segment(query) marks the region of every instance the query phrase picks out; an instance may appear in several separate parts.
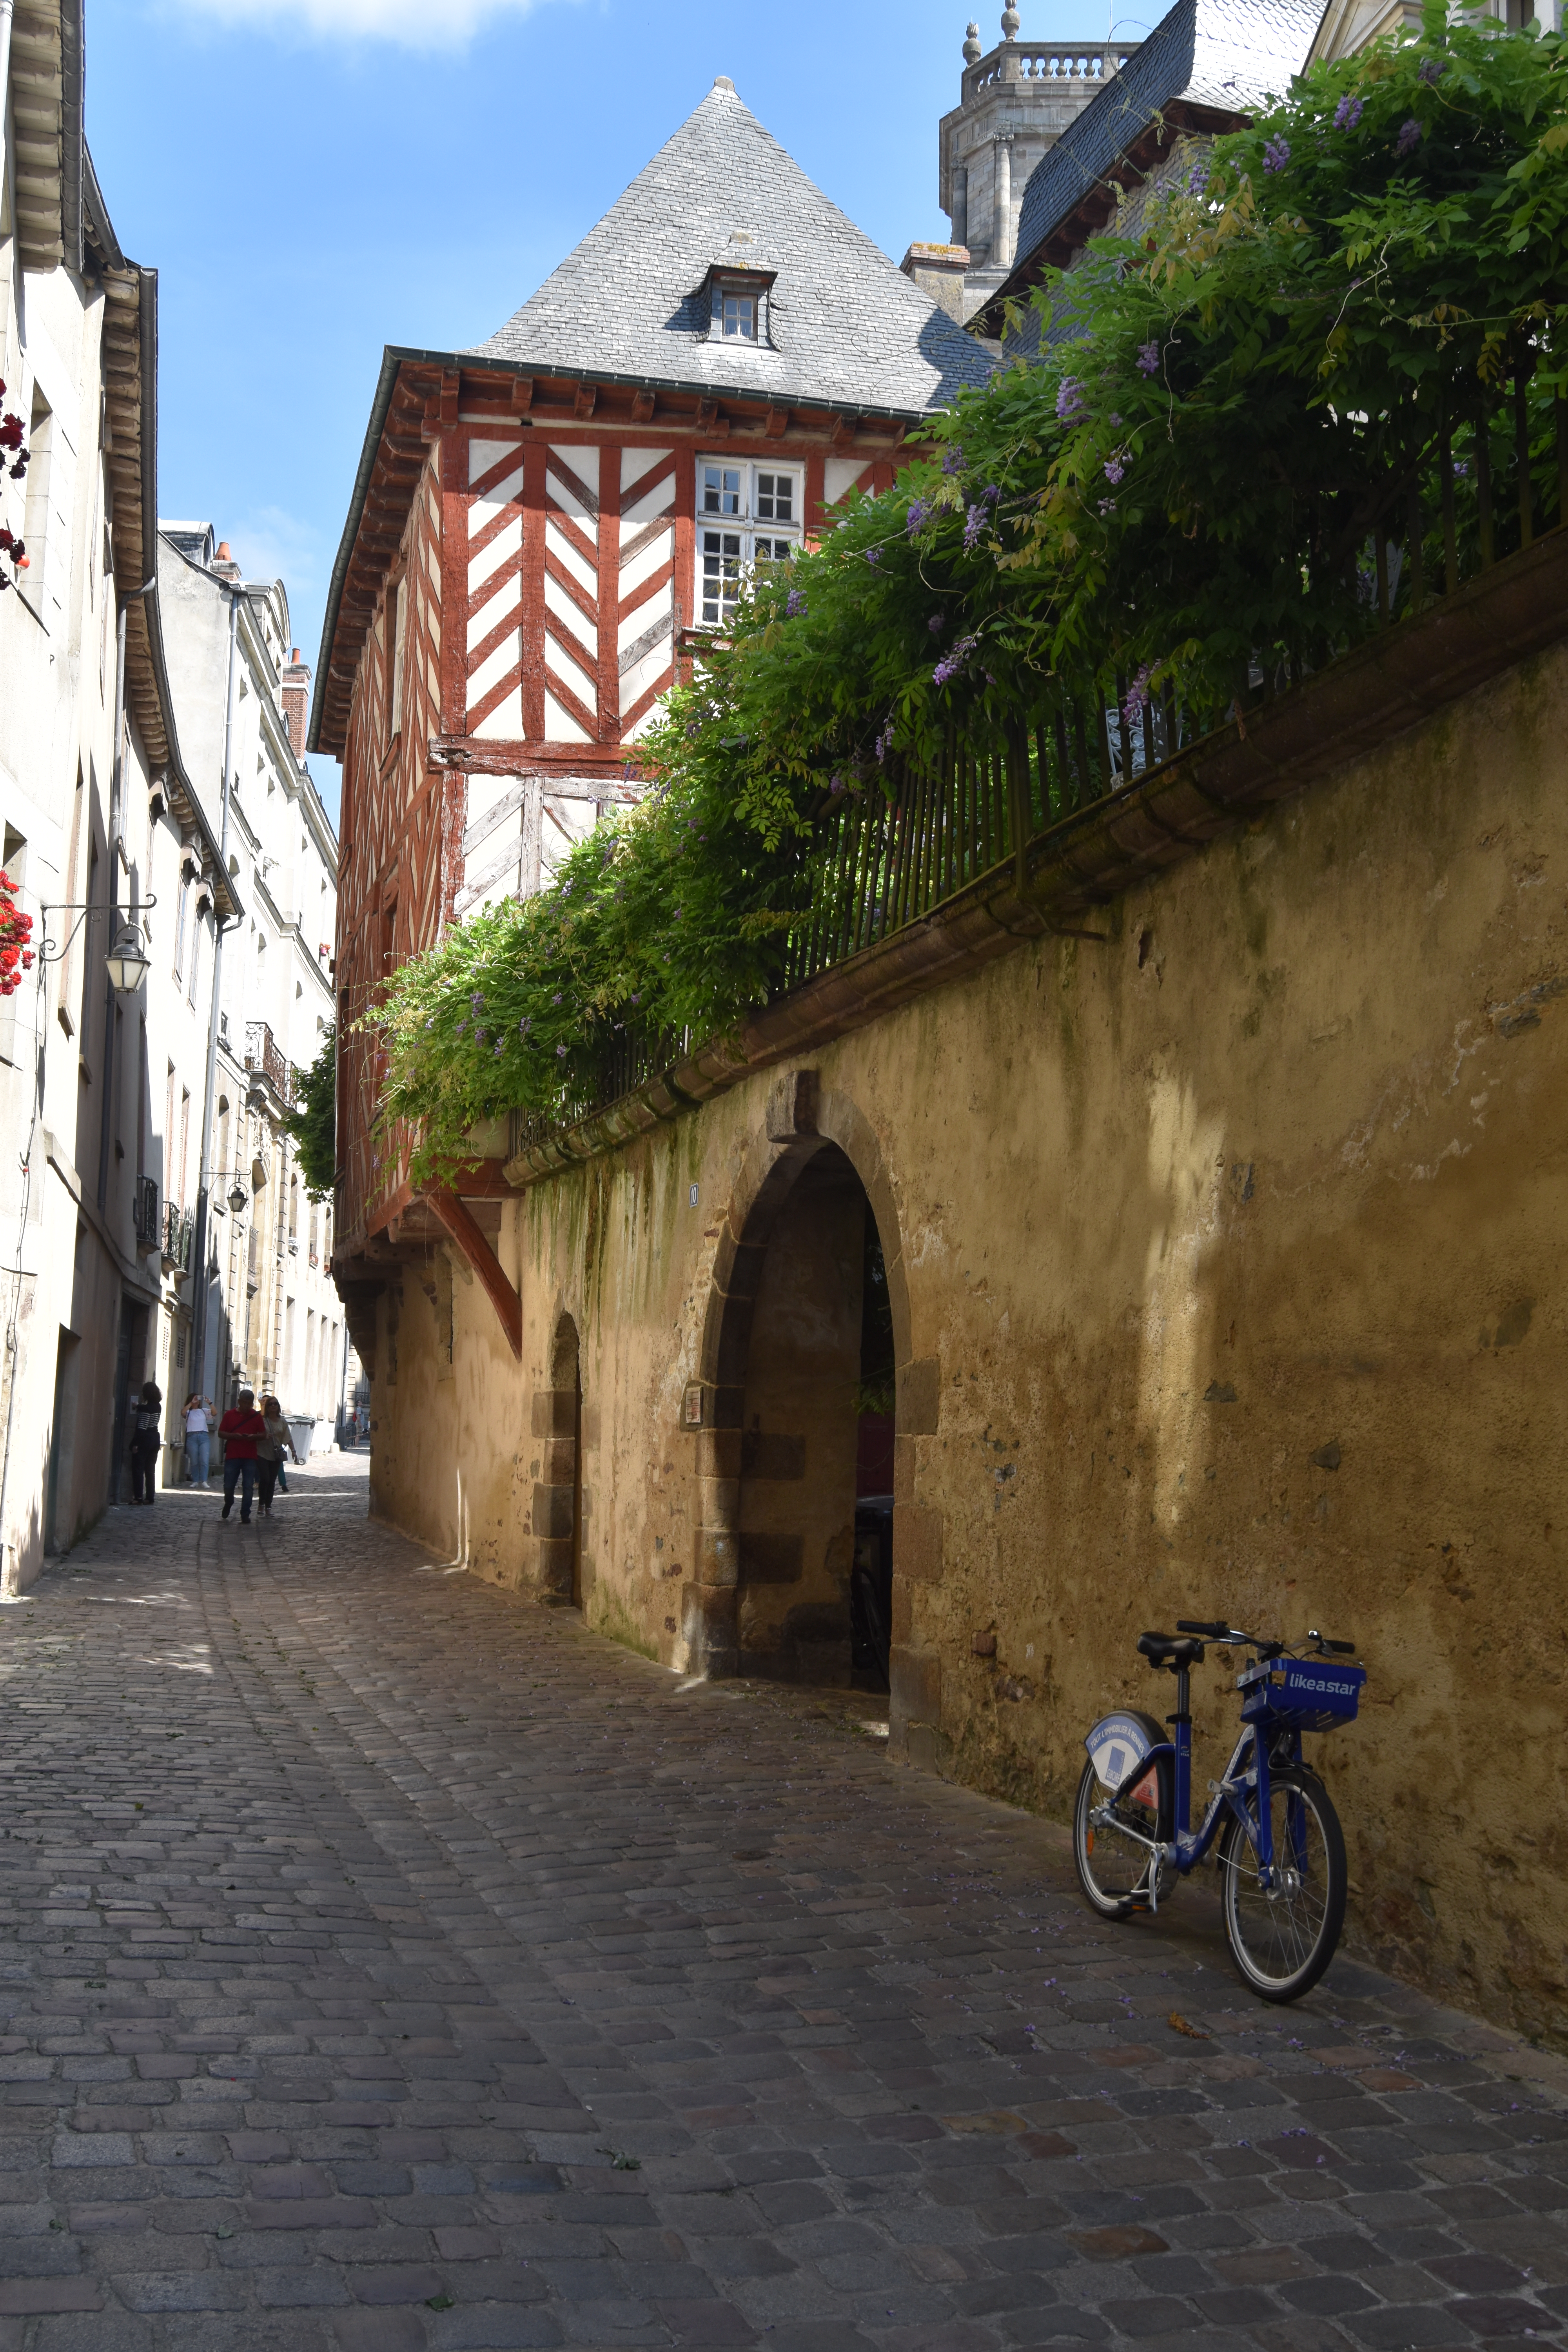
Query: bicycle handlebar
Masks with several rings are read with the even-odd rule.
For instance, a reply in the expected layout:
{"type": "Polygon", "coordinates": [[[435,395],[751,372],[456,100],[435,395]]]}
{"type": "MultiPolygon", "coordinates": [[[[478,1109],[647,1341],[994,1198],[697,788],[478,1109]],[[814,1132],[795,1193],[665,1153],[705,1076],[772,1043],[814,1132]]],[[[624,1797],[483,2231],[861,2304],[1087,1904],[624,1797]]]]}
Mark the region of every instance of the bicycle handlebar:
{"type": "MultiPolygon", "coordinates": [[[[1212,1642],[1257,1646],[1272,1655],[1282,1653],[1284,1644],[1266,1642],[1262,1637],[1248,1634],[1217,1621],[1176,1620],[1176,1630],[1180,1633],[1194,1635],[1212,1642]]],[[[1325,1654],[1354,1655],[1357,1645],[1352,1643],[1330,1641],[1315,1629],[1310,1629],[1306,1638],[1325,1654]]]]}

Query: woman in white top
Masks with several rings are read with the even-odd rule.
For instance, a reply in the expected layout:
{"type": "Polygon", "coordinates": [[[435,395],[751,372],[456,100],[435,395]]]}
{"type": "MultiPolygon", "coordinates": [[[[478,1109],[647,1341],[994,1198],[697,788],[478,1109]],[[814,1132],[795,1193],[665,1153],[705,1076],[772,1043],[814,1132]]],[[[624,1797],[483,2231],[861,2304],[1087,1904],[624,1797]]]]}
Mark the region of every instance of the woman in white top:
{"type": "Polygon", "coordinates": [[[188,1472],[192,1484],[205,1486],[208,1482],[210,1461],[210,1437],[213,1408],[210,1400],[193,1391],[187,1397],[184,1409],[184,1441],[188,1472]]]}

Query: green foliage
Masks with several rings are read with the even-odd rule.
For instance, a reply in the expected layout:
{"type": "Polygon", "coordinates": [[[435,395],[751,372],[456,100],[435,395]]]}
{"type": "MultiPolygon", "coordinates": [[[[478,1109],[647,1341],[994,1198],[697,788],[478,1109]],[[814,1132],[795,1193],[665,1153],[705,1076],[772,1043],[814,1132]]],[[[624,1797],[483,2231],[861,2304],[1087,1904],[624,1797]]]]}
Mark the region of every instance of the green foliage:
{"type": "Polygon", "coordinates": [[[284,1129],[295,1142],[300,1168],[309,1198],[318,1202],[332,1196],[336,1171],[335,1150],[336,1029],[331,1026],[324,1034],[319,1055],[299,1082],[296,1108],[283,1122],[284,1129]]]}
{"type": "Polygon", "coordinates": [[[779,984],[788,921],[810,902],[819,816],[842,796],[885,790],[900,760],[929,760],[956,730],[979,749],[1058,692],[1173,696],[1196,712],[1221,712],[1245,687],[1249,668],[1320,665],[1374,624],[1367,566],[1374,523],[1450,435],[1458,539],[1473,543],[1482,395],[1528,372],[1532,457],[1542,492],[1556,496],[1554,397],[1568,389],[1568,123],[1563,40],[1454,21],[1432,5],[1419,36],[1311,72],[1249,130],[1221,142],[1141,221],[1138,236],[1097,238],[1078,268],[1040,289],[1041,352],[1005,366],[932,425],[937,456],[909,466],[889,494],[858,500],[820,547],[762,573],[731,631],[647,741],[654,795],[577,847],[545,896],[488,908],[398,972],[374,1023],[387,1033],[389,1113],[422,1131],[416,1173],[459,1157],[468,1126],[514,1106],[553,1116],[589,1097],[619,1040],[724,1033],[779,984]]]}

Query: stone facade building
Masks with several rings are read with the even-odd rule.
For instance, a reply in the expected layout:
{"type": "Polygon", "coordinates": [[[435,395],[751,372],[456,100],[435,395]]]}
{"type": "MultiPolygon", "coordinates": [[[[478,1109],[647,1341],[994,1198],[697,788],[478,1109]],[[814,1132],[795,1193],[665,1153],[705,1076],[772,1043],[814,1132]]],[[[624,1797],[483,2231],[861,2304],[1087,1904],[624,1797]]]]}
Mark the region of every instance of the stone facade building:
{"type": "Polygon", "coordinates": [[[23,418],[32,455],[24,478],[0,477],[0,520],[24,539],[29,561],[0,600],[0,801],[4,863],[34,924],[38,962],[0,1007],[0,1291],[5,1331],[0,1363],[0,1586],[14,1592],[129,1488],[125,1448],[130,1396],[149,1378],[167,1388],[182,1376],[192,1304],[178,1175],[182,1106],[201,1097],[206,1024],[173,977],[178,961],[210,954],[214,922],[237,920],[240,903],[183,751],[170,684],[153,557],[157,425],[157,277],[121,252],[83,139],[80,6],[25,0],[9,21],[3,175],[11,208],[0,225],[0,405],[23,418]],[[181,937],[177,873],[192,876],[181,937]]]}
{"type": "MultiPolygon", "coordinates": [[[[225,861],[247,910],[226,938],[216,1010],[216,1085],[207,1160],[208,1305],[201,1381],[205,1392],[225,1402],[238,1383],[276,1391],[297,1427],[310,1423],[319,1445],[330,1444],[343,1395],[345,1335],[331,1275],[333,1205],[307,1199],[285,1120],[294,1106],[298,1074],[316,1059],[335,1015],[331,962],[336,925],[337,842],[302,754],[310,670],[291,644],[284,583],[247,582],[208,522],[163,521],[159,530],[158,569],[171,677],[193,768],[208,782],[210,817],[224,832],[225,861]]],[[[199,1135],[192,1156],[182,1153],[183,1202],[195,1215],[202,1155],[199,1135]]]]}
{"type": "Polygon", "coordinates": [[[1136,42],[1029,41],[1019,37],[1020,16],[1010,4],[1001,16],[1002,43],[983,54],[976,23],[968,26],[960,104],[942,118],[939,131],[939,202],[951,222],[951,243],[946,247],[912,245],[902,266],[913,281],[963,320],[973,316],[1005,280],[1016,258],[1023,196],[1035,169],[1086,107],[1123,72],[1139,52],[1136,42]]]}

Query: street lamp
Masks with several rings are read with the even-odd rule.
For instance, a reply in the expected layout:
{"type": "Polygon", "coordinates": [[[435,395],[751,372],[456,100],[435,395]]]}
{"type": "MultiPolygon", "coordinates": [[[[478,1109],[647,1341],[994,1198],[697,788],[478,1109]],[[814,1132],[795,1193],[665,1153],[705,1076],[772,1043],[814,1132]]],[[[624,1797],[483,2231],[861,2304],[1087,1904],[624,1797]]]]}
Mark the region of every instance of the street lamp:
{"type": "Polygon", "coordinates": [[[127,920],[106,958],[106,966],[112,986],[121,997],[128,999],[135,993],[151,968],[149,959],[142,951],[139,931],[135,922],[127,920]]]}
{"type": "Polygon", "coordinates": [[[247,1195],[243,1186],[237,1181],[227,1195],[229,1206],[237,1216],[242,1213],[247,1204],[247,1195]]]}

